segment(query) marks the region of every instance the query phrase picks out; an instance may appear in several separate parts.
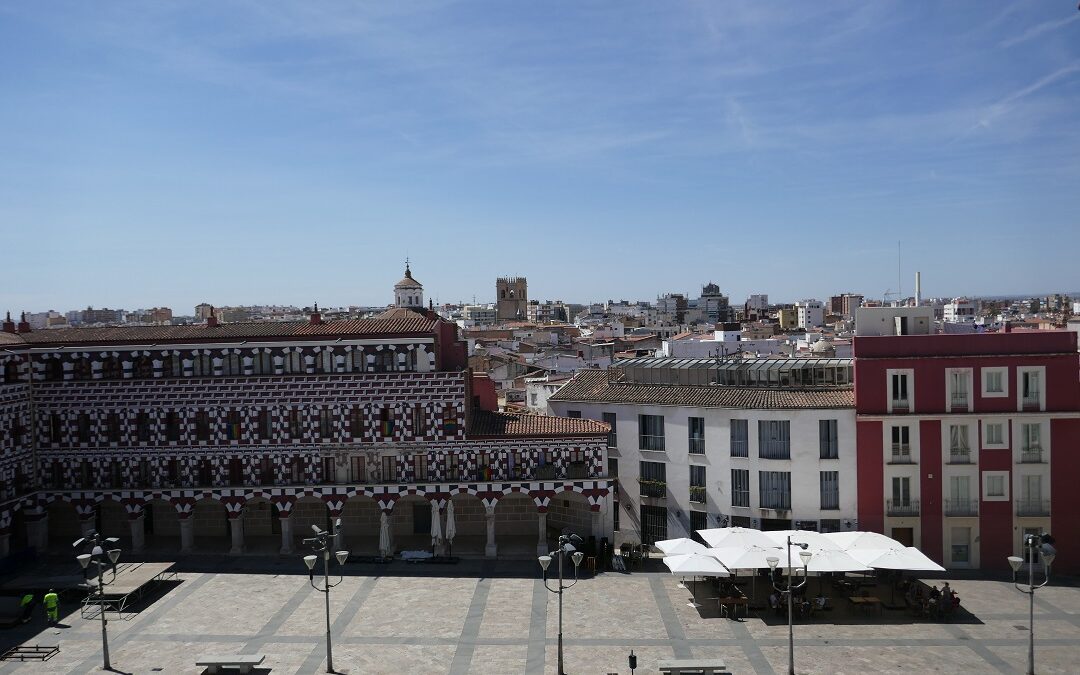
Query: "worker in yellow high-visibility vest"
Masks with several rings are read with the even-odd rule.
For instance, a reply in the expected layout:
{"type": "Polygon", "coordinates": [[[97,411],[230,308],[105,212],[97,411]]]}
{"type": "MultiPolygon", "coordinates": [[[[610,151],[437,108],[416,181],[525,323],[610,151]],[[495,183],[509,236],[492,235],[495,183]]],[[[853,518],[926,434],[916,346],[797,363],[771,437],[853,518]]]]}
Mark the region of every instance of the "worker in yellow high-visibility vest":
{"type": "Polygon", "coordinates": [[[47,619],[50,624],[58,622],[59,614],[59,600],[58,596],[54,590],[50,589],[43,597],[43,604],[45,608],[47,619]]]}

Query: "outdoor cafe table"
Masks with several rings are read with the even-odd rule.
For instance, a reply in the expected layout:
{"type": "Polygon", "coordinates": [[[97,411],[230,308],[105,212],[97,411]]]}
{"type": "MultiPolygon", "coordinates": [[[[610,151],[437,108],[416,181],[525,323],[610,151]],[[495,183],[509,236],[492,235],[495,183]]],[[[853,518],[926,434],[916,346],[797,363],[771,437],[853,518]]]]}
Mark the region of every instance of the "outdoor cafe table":
{"type": "Polygon", "coordinates": [[[737,619],[737,611],[739,606],[742,606],[744,610],[744,616],[748,616],[748,610],[749,604],[748,599],[744,596],[720,596],[713,598],[708,598],[717,600],[718,606],[721,616],[729,615],[737,619]],[[727,610],[730,604],[731,610],[727,610]]]}
{"type": "Polygon", "coordinates": [[[853,596],[848,598],[850,602],[860,607],[869,608],[876,608],[880,611],[882,604],[879,598],[872,596],[867,596],[861,597],[857,596],[853,596]]]}

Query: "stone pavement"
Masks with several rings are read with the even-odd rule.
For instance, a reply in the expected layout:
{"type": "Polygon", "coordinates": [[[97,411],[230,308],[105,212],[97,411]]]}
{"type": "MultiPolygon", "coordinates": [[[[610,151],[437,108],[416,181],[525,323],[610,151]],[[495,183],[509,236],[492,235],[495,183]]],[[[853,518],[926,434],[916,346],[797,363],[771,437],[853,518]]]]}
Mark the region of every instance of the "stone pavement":
{"type": "MultiPolygon", "coordinates": [[[[335,666],[346,673],[555,673],[557,622],[557,596],[546,591],[532,563],[475,561],[452,566],[346,565],[347,576],[330,594],[335,666]]],[[[256,572],[213,572],[189,565],[179,581],[149,599],[133,619],[108,623],[113,667],[122,673],[199,673],[193,661],[209,652],[266,654],[266,673],[313,673],[325,671],[324,597],[311,589],[298,561],[287,560],[256,572]]],[[[689,595],[669,573],[605,574],[582,581],[564,595],[565,660],[568,673],[629,673],[626,657],[632,648],[639,657],[638,673],[656,673],[659,659],[683,657],[722,658],[734,673],[784,672],[787,660],[787,626],[779,618],[755,616],[737,621],[717,617],[703,587],[698,595],[706,605],[698,610],[687,605],[689,595]]],[[[951,582],[972,617],[946,624],[914,620],[902,612],[885,610],[881,616],[853,616],[844,608],[796,626],[796,665],[799,673],[936,672],[1024,672],[1027,649],[1027,598],[1002,581],[958,580],[951,582]]],[[[66,628],[46,630],[40,616],[30,625],[0,632],[4,645],[60,643],[61,653],[45,664],[0,664],[0,673],[100,673],[101,657],[100,623],[81,619],[76,607],[67,606],[66,628]]],[[[1077,672],[1080,661],[1080,588],[1049,587],[1038,592],[1036,603],[1037,672],[1077,672]]],[[[199,564],[213,570],[214,560],[199,564]]]]}

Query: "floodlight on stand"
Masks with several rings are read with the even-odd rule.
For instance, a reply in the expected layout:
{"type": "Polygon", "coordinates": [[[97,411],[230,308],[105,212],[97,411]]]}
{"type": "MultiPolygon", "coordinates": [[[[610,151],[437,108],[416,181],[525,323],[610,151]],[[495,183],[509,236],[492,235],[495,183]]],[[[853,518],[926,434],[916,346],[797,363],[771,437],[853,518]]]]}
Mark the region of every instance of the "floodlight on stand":
{"type": "Polygon", "coordinates": [[[550,565],[551,561],[551,558],[548,554],[543,556],[539,556],[538,559],[539,563],[544,571],[546,572],[550,565]]]}
{"type": "Polygon", "coordinates": [[[798,553],[801,559],[804,567],[807,566],[812,556],[811,552],[807,550],[803,550],[798,553]]]}
{"type": "Polygon", "coordinates": [[[567,553],[572,553],[577,550],[571,543],[563,544],[562,549],[564,551],[567,553]]]}
{"type": "Polygon", "coordinates": [[[109,537],[105,539],[105,542],[108,543],[112,544],[119,543],[119,539],[115,537],[109,537]]]}
{"type": "Polygon", "coordinates": [[[77,556],[77,560],[84,570],[87,568],[91,560],[92,556],[89,554],[82,554],[77,556]]]}
{"type": "Polygon", "coordinates": [[[1023,558],[1016,556],[1009,556],[1007,559],[1010,566],[1014,572],[1014,573],[1019,571],[1024,562],[1023,558]]]}
{"type": "Polygon", "coordinates": [[[110,549],[108,552],[108,556],[111,562],[115,564],[120,556],[122,550],[118,549],[110,549]]]}
{"type": "Polygon", "coordinates": [[[340,550],[335,553],[335,557],[340,565],[344,565],[349,555],[349,551],[345,550],[340,550]]]}
{"type": "Polygon", "coordinates": [[[336,528],[340,528],[342,524],[342,521],[340,517],[335,520],[335,526],[336,528]]]}
{"type": "Polygon", "coordinates": [[[772,570],[776,569],[779,563],[779,558],[774,556],[770,556],[765,559],[767,563],[772,570]]]}
{"type": "Polygon", "coordinates": [[[579,566],[583,559],[585,555],[580,551],[575,551],[572,555],[572,560],[575,567],[579,566]]]}
{"type": "Polygon", "coordinates": [[[92,555],[96,556],[104,554],[104,549],[99,545],[95,545],[97,546],[94,546],[91,552],[92,555]]]}
{"type": "Polygon", "coordinates": [[[317,557],[314,555],[308,555],[303,557],[303,561],[309,570],[313,570],[317,560],[317,557]]]}

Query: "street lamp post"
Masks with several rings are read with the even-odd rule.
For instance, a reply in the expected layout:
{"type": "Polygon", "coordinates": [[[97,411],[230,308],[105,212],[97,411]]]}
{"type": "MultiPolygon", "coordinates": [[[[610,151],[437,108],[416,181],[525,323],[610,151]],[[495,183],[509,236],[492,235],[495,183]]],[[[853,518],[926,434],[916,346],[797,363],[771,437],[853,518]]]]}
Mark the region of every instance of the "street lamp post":
{"type": "MultiPolygon", "coordinates": [[[[302,543],[309,544],[316,555],[310,555],[304,556],[303,560],[309,571],[309,582],[314,589],[325,594],[326,641],[327,659],[327,673],[333,673],[331,631],[329,590],[340,584],[343,578],[339,571],[339,581],[330,584],[329,576],[330,552],[330,543],[341,531],[341,521],[339,517],[334,523],[333,532],[323,531],[316,525],[311,525],[316,536],[304,539],[302,543]],[[323,570],[324,574],[323,587],[319,587],[314,580],[314,568],[319,556],[323,561],[323,570]]],[[[333,553],[339,565],[343,566],[348,558],[349,552],[345,550],[340,550],[333,553]]]]}
{"type": "Polygon", "coordinates": [[[558,675],[564,675],[562,615],[563,611],[563,591],[575,585],[578,580],[578,569],[584,555],[574,547],[573,542],[581,543],[581,538],[575,534],[562,534],[559,538],[559,548],[548,555],[540,556],[538,560],[544,573],[544,584],[546,589],[558,595],[558,639],[557,643],[558,675]],[[558,555],[558,585],[556,590],[548,586],[546,573],[551,563],[552,557],[558,555]],[[566,586],[563,582],[564,578],[563,573],[564,558],[567,553],[571,554],[575,574],[574,581],[566,586]]]}
{"type": "Polygon", "coordinates": [[[1034,675],[1034,595],[1036,590],[1046,585],[1049,581],[1050,570],[1052,563],[1056,556],[1056,549],[1052,546],[1053,538],[1044,533],[1041,538],[1034,535],[1029,535],[1025,538],[1024,545],[1027,552],[1029,578],[1026,590],[1016,583],[1016,575],[1025,562],[1023,558],[1011,555],[1007,559],[1013,571],[1013,582],[1017,589],[1029,596],[1029,643],[1027,675],[1034,675]],[[1035,560],[1041,554],[1044,566],[1044,579],[1042,583],[1035,585],[1034,576],[1035,560]]]}
{"type": "Polygon", "coordinates": [[[120,541],[116,537],[103,538],[96,531],[92,531],[85,537],[75,541],[72,547],[78,549],[82,547],[88,548],[90,552],[77,555],[76,558],[85,572],[92,562],[96,567],[102,634],[103,656],[103,669],[111,670],[107,631],[107,621],[105,612],[104,569],[111,564],[111,571],[112,575],[109,583],[115,581],[116,576],[115,565],[121,553],[120,548],[106,549],[100,544],[114,545],[120,541]]]}
{"type": "MultiPolygon", "coordinates": [[[[789,675],[795,675],[794,662],[793,619],[793,591],[803,588],[807,582],[807,574],[806,567],[813,554],[807,550],[808,544],[804,543],[792,542],[789,534],[786,541],[787,557],[788,579],[786,586],[782,587],[776,585],[775,581],[772,582],[774,589],[787,596],[787,606],[789,637],[789,662],[788,671],[789,675]],[[799,555],[803,563],[803,581],[797,584],[792,584],[793,578],[797,578],[797,571],[791,567],[791,549],[792,545],[800,548],[799,555]]],[[[779,559],[773,555],[765,559],[774,573],[779,563],[779,559]]]]}

